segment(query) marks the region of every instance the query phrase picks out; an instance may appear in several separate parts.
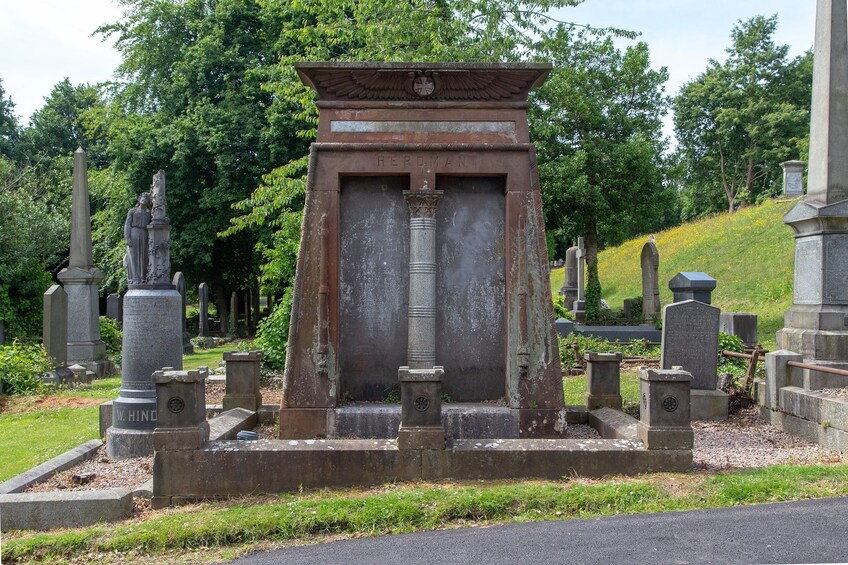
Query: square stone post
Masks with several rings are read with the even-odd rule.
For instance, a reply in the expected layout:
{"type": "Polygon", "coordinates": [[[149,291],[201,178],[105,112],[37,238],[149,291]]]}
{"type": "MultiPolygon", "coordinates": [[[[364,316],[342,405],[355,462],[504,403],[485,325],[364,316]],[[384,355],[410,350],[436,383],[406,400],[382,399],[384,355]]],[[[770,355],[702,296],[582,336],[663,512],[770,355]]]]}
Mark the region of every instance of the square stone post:
{"type": "Polygon", "coordinates": [[[787,362],[791,361],[798,362],[803,362],[803,355],[784,350],[780,350],[765,354],[766,368],[766,381],[765,406],[772,409],[779,409],[780,403],[780,389],[787,386],[803,387],[803,375],[801,369],[788,366],[787,362]]]}
{"type": "Polygon", "coordinates": [[[690,383],[693,375],[685,371],[676,369],[666,370],[649,369],[643,367],[639,369],[640,383],[640,420],[637,426],[637,436],[649,450],[692,450],[694,442],[694,434],[690,421],[690,383]]]}
{"type": "Polygon", "coordinates": [[[441,418],[441,380],[444,373],[443,367],[437,366],[430,369],[412,369],[404,366],[399,369],[399,378],[401,389],[401,423],[398,436],[398,449],[433,449],[437,450],[445,448],[445,432],[441,418]]]}
{"type": "Polygon", "coordinates": [[[225,394],[222,402],[224,411],[236,408],[242,408],[252,411],[258,411],[262,404],[262,397],[260,391],[260,370],[263,354],[258,351],[247,352],[232,351],[224,353],[223,357],[226,364],[226,373],[225,394]]]}
{"type": "Polygon", "coordinates": [[[209,333],[209,325],[208,308],[209,304],[208,293],[208,285],[204,282],[199,285],[198,289],[199,311],[199,322],[198,335],[202,337],[208,337],[209,333]]]}
{"type": "Polygon", "coordinates": [[[156,387],[156,401],[158,417],[153,435],[154,453],[154,472],[152,506],[157,509],[167,506],[171,503],[171,497],[166,491],[170,482],[168,474],[186,472],[186,470],[169,467],[166,463],[168,459],[162,457],[166,452],[198,450],[209,441],[209,426],[206,420],[205,391],[205,381],[208,375],[208,368],[202,367],[196,370],[182,371],[163,370],[154,372],[152,379],[156,387]]]}
{"type": "Polygon", "coordinates": [[[620,392],[620,364],[623,358],[622,353],[605,353],[587,352],[583,355],[586,362],[586,371],[588,392],[586,398],[587,406],[590,411],[600,408],[607,407],[618,410],[622,409],[622,398],[620,392]]]}

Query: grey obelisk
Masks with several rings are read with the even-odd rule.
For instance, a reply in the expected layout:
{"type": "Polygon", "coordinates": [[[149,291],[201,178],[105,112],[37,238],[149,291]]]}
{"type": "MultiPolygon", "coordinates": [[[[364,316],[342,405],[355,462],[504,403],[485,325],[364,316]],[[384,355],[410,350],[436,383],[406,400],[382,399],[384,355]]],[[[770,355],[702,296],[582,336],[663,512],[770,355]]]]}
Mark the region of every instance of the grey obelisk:
{"type": "Polygon", "coordinates": [[[79,364],[94,372],[97,376],[104,376],[110,372],[111,364],[105,360],[105,343],[101,340],[99,326],[99,295],[98,286],[103,277],[102,271],[93,266],[89,194],[86,155],[82,148],[78,148],[74,154],[74,159],[70,251],[69,266],[58,273],[58,278],[62,283],[68,300],[67,361],[71,364],[79,364]]]}
{"type": "MultiPolygon", "coordinates": [[[[807,196],[784,217],[784,221],[795,231],[795,271],[793,305],[785,314],[785,327],[777,332],[778,348],[802,354],[805,360],[848,369],[848,284],[844,283],[848,275],[848,123],[848,7],[845,0],[818,0],[817,6],[808,185],[807,196]]],[[[844,378],[804,370],[805,386],[815,389],[844,385],[844,378]]]]}
{"type": "MultiPolygon", "coordinates": [[[[170,280],[170,224],[165,207],[165,174],[160,170],[154,177],[151,189],[153,208],[149,223],[145,229],[135,225],[136,230],[143,229],[147,231],[148,272],[144,276],[142,283],[132,283],[124,297],[124,309],[121,388],[118,397],[113,402],[113,424],[107,431],[107,452],[109,457],[118,459],[148,455],[153,452],[153,432],[158,418],[155,387],[152,378],[153,373],[166,367],[182,370],[183,338],[182,298],[170,280]]],[[[140,254],[142,250],[133,248],[128,240],[128,253],[140,254]]],[[[143,264],[137,256],[133,262],[143,264]]],[[[128,230],[125,237],[133,234],[128,230]]]]}

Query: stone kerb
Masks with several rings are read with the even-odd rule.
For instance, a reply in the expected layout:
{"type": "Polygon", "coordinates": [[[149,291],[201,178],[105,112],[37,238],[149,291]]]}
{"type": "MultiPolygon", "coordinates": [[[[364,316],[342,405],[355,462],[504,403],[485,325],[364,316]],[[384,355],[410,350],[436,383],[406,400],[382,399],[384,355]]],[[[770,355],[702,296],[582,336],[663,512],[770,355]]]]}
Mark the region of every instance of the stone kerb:
{"type": "Polygon", "coordinates": [[[257,351],[247,352],[231,351],[224,353],[224,360],[226,364],[226,376],[225,393],[222,402],[224,412],[233,408],[242,408],[252,411],[257,411],[262,405],[262,397],[260,391],[260,369],[263,356],[261,352],[257,351]]]}
{"type": "Polygon", "coordinates": [[[183,371],[163,370],[157,371],[152,375],[152,380],[156,387],[156,397],[158,417],[153,435],[154,451],[192,450],[201,448],[209,439],[209,426],[206,420],[205,391],[205,381],[208,375],[208,368],[202,367],[196,370],[183,371]]]}
{"type": "Polygon", "coordinates": [[[767,353],[765,357],[766,365],[766,390],[764,402],[765,406],[771,409],[776,410],[780,408],[780,390],[785,387],[790,386],[802,387],[803,383],[802,369],[788,366],[787,362],[791,361],[798,362],[803,362],[803,355],[785,350],[780,350],[767,353]]]}
{"type": "Polygon", "coordinates": [[[586,352],[584,356],[586,363],[587,386],[588,390],[586,399],[588,410],[593,410],[606,407],[620,410],[622,406],[622,399],[620,391],[620,364],[623,358],[622,353],[604,353],[586,352]]]}
{"type": "Polygon", "coordinates": [[[683,450],[692,449],[694,444],[694,434],[690,421],[690,383],[693,377],[689,372],[681,370],[658,370],[641,367],[639,371],[640,383],[640,420],[637,426],[637,435],[649,450],[683,450]]]}

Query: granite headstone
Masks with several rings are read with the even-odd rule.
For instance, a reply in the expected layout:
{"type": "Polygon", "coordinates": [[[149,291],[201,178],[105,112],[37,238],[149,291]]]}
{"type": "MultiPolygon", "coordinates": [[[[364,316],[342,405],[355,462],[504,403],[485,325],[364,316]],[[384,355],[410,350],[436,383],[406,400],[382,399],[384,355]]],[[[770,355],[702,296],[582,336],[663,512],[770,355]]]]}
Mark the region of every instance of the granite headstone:
{"type": "Polygon", "coordinates": [[[678,366],[692,374],[692,389],[715,390],[717,385],[717,364],[720,309],[696,300],[688,300],[663,307],[663,321],[661,355],[661,369],[671,369],[678,366]]]}

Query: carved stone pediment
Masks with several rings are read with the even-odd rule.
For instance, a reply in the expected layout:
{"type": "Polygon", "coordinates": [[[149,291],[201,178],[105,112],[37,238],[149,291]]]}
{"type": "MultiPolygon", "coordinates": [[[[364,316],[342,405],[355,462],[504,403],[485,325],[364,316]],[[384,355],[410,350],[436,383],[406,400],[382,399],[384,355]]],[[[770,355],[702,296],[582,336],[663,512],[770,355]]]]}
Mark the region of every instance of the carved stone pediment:
{"type": "Polygon", "coordinates": [[[296,68],[302,79],[317,91],[320,100],[370,100],[431,101],[525,101],[530,90],[543,82],[551,67],[547,64],[530,64],[500,65],[445,63],[385,64],[378,66],[365,63],[300,63],[296,68]]]}

